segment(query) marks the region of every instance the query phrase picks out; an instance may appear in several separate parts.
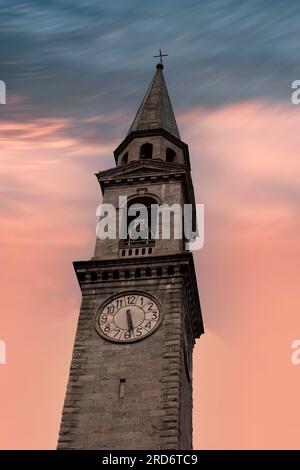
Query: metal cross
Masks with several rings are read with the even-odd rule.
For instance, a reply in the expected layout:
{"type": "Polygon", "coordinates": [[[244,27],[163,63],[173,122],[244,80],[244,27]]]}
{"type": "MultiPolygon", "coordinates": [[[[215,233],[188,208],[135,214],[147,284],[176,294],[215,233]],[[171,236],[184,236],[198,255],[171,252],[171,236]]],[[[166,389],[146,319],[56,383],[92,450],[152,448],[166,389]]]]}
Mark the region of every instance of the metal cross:
{"type": "Polygon", "coordinates": [[[160,60],[161,65],[163,62],[162,58],[168,56],[168,54],[162,54],[162,52],[160,48],[159,51],[159,55],[156,55],[152,57],[157,58],[158,58],[159,56],[160,60]]]}

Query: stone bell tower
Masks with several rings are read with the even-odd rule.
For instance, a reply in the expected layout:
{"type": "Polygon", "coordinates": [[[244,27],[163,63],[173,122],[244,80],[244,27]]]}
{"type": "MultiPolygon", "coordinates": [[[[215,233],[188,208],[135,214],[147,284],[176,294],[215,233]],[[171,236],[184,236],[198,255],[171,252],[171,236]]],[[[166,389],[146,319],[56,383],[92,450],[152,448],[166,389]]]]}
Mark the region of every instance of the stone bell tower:
{"type": "MultiPolygon", "coordinates": [[[[135,240],[130,234],[122,239],[97,239],[94,255],[91,260],[74,262],[74,266],[82,294],[82,300],[59,436],[58,449],[142,449],[146,450],[175,449],[192,449],[192,353],[195,341],[203,332],[202,318],[192,253],[187,250],[185,238],[153,239],[150,224],[145,238],[135,240]]],[[[110,203],[120,212],[119,196],[127,197],[127,210],[134,205],[143,204],[148,210],[153,205],[191,204],[195,216],[195,202],[191,177],[188,146],[181,140],[163,75],[163,65],[159,62],[154,76],[127,135],[114,152],[116,167],[97,174],[103,197],[103,203],[110,203]]]]}

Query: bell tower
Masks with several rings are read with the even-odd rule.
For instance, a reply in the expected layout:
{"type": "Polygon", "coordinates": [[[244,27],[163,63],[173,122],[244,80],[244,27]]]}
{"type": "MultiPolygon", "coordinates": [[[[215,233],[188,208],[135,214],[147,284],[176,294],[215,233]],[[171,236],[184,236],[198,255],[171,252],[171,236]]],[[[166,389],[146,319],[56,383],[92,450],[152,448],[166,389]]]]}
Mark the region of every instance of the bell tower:
{"type": "MultiPolygon", "coordinates": [[[[126,137],[114,152],[116,167],[97,173],[104,204],[110,204],[116,208],[116,213],[126,212],[126,236],[111,238],[97,238],[94,255],[90,260],[73,262],[82,295],[82,300],[62,418],[58,445],[58,449],[141,449],[148,450],[171,449],[192,450],[192,353],[195,341],[203,332],[202,318],[192,253],[187,250],[185,237],[175,236],[175,231],[183,231],[177,220],[169,238],[162,237],[162,224],[153,225],[151,207],[157,207],[190,204],[195,221],[195,202],[191,177],[188,146],[181,140],[163,75],[163,63],[158,63],[154,76],[126,137]],[[132,213],[143,205],[151,223],[135,224],[132,213]],[[126,207],[120,207],[120,195],[128,201],[126,207]],[[132,236],[132,229],[143,232],[143,237],[132,236]],[[155,227],[159,236],[153,237],[155,227]]],[[[175,220],[171,213],[170,220],[175,220]]]]}

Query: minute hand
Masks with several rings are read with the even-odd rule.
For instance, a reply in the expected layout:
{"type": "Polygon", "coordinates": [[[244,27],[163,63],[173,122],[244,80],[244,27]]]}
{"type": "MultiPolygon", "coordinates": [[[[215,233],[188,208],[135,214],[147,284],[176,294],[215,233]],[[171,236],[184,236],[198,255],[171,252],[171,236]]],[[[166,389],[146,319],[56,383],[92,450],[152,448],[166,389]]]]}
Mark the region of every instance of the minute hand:
{"type": "Polygon", "coordinates": [[[126,309],[126,313],[127,321],[128,329],[129,331],[133,331],[133,326],[131,313],[129,308],[127,311],[126,309]]]}

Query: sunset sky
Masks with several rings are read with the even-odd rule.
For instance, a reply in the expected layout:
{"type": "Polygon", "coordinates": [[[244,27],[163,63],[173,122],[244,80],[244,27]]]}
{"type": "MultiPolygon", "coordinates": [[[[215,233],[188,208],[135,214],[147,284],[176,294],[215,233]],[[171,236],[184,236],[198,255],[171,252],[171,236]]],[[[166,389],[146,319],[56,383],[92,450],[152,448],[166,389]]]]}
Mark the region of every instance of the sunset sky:
{"type": "Polygon", "coordinates": [[[152,57],[160,47],[169,54],[165,61],[164,73],[182,139],[189,145],[196,201],[205,205],[205,246],[194,255],[206,333],[197,343],[194,356],[194,449],[300,449],[300,367],[291,363],[291,343],[300,337],[299,238],[300,162],[300,107],[291,104],[291,82],[300,78],[300,5],[297,0],[249,1],[220,0],[203,2],[191,0],[155,0],[149,3],[132,0],[70,1],[0,0],[0,77],[7,85],[7,105],[0,105],[0,247],[1,263],[0,340],[6,341],[7,365],[0,365],[0,449],[54,449],[56,444],[80,303],[80,292],[72,265],[73,261],[92,257],[95,242],[96,208],[100,201],[100,190],[94,173],[114,166],[113,151],[125,136],[155,70],[156,61],[152,57]]]}

